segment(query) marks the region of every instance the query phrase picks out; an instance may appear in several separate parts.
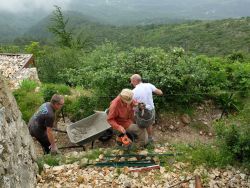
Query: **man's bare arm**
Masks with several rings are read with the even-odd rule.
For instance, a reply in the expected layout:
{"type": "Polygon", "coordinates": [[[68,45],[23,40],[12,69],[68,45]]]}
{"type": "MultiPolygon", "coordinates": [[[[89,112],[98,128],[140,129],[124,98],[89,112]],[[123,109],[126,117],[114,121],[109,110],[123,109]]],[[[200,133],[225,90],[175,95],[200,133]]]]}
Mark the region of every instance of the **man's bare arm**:
{"type": "Polygon", "coordinates": [[[154,92],[155,94],[159,95],[163,95],[163,94],[162,90],[161,90],[157,88],[154,92]]]}
{"type": "Polygon", "coordinates": [[[53,134],[52,129],[51,127],[47,127],[47,130],[46,128],[48,138],[51,145],[51,149],[54,150],[58,149],[56,148],[55,139],[53,134]]]}

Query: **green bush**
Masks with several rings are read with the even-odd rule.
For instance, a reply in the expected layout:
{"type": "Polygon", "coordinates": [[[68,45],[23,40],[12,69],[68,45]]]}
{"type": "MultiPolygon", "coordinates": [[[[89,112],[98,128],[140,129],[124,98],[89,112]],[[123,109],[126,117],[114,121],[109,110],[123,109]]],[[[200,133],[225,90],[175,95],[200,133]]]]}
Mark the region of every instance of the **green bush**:
{"type": "Polygon", "coordinates": [[[43,51],[43,55],[39,56],[36,60],[36,66],[38,70],[38,74],[39,78],[42,82],[51,83],[58,83],[61,81],[58,75],[62,70],[73,68],[78,68],[81,64],[79,58],[79,54],[82,54],[82,52],[78,50],[66,48],[46,47],[44,47],[43,51]]]}
{"type": "Polygon", "coordinates": [[[232,159],[231,154],[230,156],[229,152],[224,152],[220,151],[220,149],[214,146],[208,145],[203,144],[203,145],[200,144],[195,147],[197,148],[193,150],[192,153],[191,163],[194,164],[205,164],[211,167],[224,167],[229,164],[231,164],[233,160],[232,159]]]}
{"type": "Polygon", "coordinates": [[[201,165],[205,165],[211,167],[224,167],[233,162],[233,158],[229,151],[221,151],[219,147],[214,146],[216,145],[207,144],[197,143],[192,145],[181,144],[175,145],[175,150],[176,150],[181,153],[183,153],[183,155],[177,156],[177,160],[181,161],[190,162],[193,168],[194,167],[201,165]]]}
{"type": "Polygon", "coordinates": [[[69,95],[70,93],[70,87],[67,86],[62,84],[43,84],[42,86],[42,90],[43,96],[45,101],[50,101],[51,97],[55,94],[69,95]]]}
{"type": "Polygon", "coordinates": [[[65,115],[67,115],[70,119],[70,120],[74,122],[82,119],[94,113],[94,110],[97,110],[97,101],[95,97],[91,96],[80,96],[72,99],[70,98],[65,98],[65,102],[64,111],[65,115]]]}
{"type": "Polygon", "coordinates": [[[41,173],[43,169],[44,164],[46,164],[50,166],[58,166],[60,163],[61,157],[57,155],[58,156],[53,156],[49,154],[38,158],[37,161],[36,160],[39,169],[39,173],[41,173]]]}
{"type": "Polygon", "coordinates": [[[242,97],[236,95],[232,95],[232,92],[231,94],[229,93],[223,93],[221,94],[220,94],[214,99],[216,103],[220,105],[220,107],[225,111],[223,112],[227,115],[231,112],[238,112],[241,108],[242,110],[242,104],[240,103],[242,103],[241,99],[242,97]]]}
{"type": "Polygon", "coordinates": [[[235,52],[229,55],[228,56],[228,60],[231,62],[237,62],[235,61],[243,62],[244,58],[243,53],[239,52],[235,52]]]}
{"type": "Polygon", "coordinates": [[[247,92],[250,88],[249,75],[250,67],[249,63],[239,63],[238,61],[229,64],[227,58],[211,58],[204,56],[193,57],[186,54],[184,50],[180,48],[175,48],[167,53],[159,48],[133,48],[126,52],[121,50],[114,44],[106,43],[87,55],[81,58],[81,64],[79,68],[65,69],[60,72],[59,77],[62,82],[67,82],[73,85],[79,85],[85,88],[90,88],[96,90],[99,96],[106,105],[124,88],[131,88],[129,81],[130,76],[135,73],[141,74],[143,78],[149,82],[154,84],[164,92],[164,96],[156,98],[155,102],[157,107],[164,107],[169,102],[177,104],[190,104],[194,102],[199,102],[207,98],[218,97],[217,93],[242,90],[247,92]]]}
{"type": "Polygon", "coordinates": [[[233,157],[235,161],[237,161],[241,163],[245,163],[250,164],[250,136],[249,138],[250,133],[250,129],[249,124],[243,124],[239,125],[233,124],[226,124],[222,122],[220,122],[215,126],[218,139],[218,142],[220,145],[221,150],[224,151],[230,152],[233,157]]]}
{"type": "Polygon", "coordinates": [[[22,82],[21,87],[17,90],[13,92],[13,94],[21,111],[23,120],[27,123],[32,115],[33,115],[38,108],[44,101],[41,93],[37,92],[35,92],[35,87],[36,89],[37,85],[35,82],[26,80],[22,82]]]}
{"type": "MultiPolygon", "coordinates": [[[[250,90],[250,62],[246,59],[242,59],[243,62],[235,61],[229,63],[227,57],[224,58],[220,57],[212,58],[205,56],[193,56],[189,55],[181,48],[174,48],[167,52],[160,48],[147,48],[143,47],[137,48],[131,48],[127,51],[123,51],[115,44],[107,42],[87,54],[75,49],[61,48],[56,48],[52,55],[51,48],[43,48],[45,55],[40,55],[37,61],[37,65],[40,79],[49,83],[63,83],[72,86],[80,86],[86,89],[90,89],[95,90],[98,98],[98,105],[102,108],[106,108],[114,97],[118,95],[123,88],[132,88],[129,82],[130,76],[135,73],[141,74],[144,79],[162,89],[164,96],[155,98],[156,108],[163,108],[169,103],[181,105],[189,105],[194,102],[199,102],[207,98],[224,98],[217,93],[241,91],[245,92],[250,90]]],[[[46,86],[43,91],[45,100],[48,101],[54,93],[61,93],[58,89],[52,86],[46,86]]]]}
{"type": "Polygon", "coordinates": [[[250,132],[250,125],[249,127],[250,121],[249,115],[250,111],[249,106],[250,101],[249,99],[245,101],[245,107],[241,111],[238,116],[234,117],[230,117],[228,121],[222,121],[218,122],[215,126],[216,134],[217,132],[218,141],[220,148],[224,151],[230,152],[234,159],[234,160],[244,164],[249,167],[250,167],[250,136],[249,138],[250,132]],[[230,121],[230,123],[227,122],[230,121]]]}
{"type": "Polygon", "coordinates": [[[34,91],[37,86],[38,88],[38,83],[32,80],[24,79],[26,80],[23,80],[21,84],[20,89],[26,91],[27,92],[34,91]]]}

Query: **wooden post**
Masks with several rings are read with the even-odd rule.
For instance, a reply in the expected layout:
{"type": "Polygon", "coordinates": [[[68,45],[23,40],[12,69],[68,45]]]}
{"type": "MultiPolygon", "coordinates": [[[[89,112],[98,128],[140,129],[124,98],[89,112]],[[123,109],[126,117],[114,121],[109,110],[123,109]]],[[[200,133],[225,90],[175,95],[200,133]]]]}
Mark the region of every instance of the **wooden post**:
{"type": "Polygon", "coordinates": [[[132,168],[134,169],[129,170],[129,172],[135,172],[148,171],[154,169],[160,169],[160,166],[158,165],[154,165],[150,166],[137,168],[132,168]]]}
{"type": "Polygon", "coordinates": [[[195,175],[195,188],[203,188],[202,185],[201,180],[199,175],[195,175]]]}

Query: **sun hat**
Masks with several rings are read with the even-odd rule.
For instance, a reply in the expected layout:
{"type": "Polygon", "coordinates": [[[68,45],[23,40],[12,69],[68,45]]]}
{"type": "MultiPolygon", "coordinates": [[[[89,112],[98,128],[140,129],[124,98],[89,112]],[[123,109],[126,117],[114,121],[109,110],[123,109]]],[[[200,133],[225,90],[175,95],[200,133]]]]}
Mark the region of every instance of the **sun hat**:
{"type": "Polygon", "coordinates": [[[123,89],[120,94],[120,96],[123,102],[124,101],[126,103],[130,104],[132,102],[133,98],[133,94],[132,90],[128,89],[123,89]]]}

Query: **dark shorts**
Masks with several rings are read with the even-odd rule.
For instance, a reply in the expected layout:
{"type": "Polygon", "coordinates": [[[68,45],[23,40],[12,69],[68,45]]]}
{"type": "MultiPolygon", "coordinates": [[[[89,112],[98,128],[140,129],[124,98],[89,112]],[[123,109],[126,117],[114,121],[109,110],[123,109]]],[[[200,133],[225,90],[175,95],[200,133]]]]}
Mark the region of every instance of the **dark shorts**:
{"type": "Polygon", "coordinates": [[[41,145],[43,149],[44,153],[44,154],[48,154],[50,151],[50,150],[49,146],[51,145],[48,138],[46,131],[40,131],[34,128],[35,127],[32,127],[36,125],[29,125],[29,131],[32,137],[35,137],[37,140],[41,145]]]}

